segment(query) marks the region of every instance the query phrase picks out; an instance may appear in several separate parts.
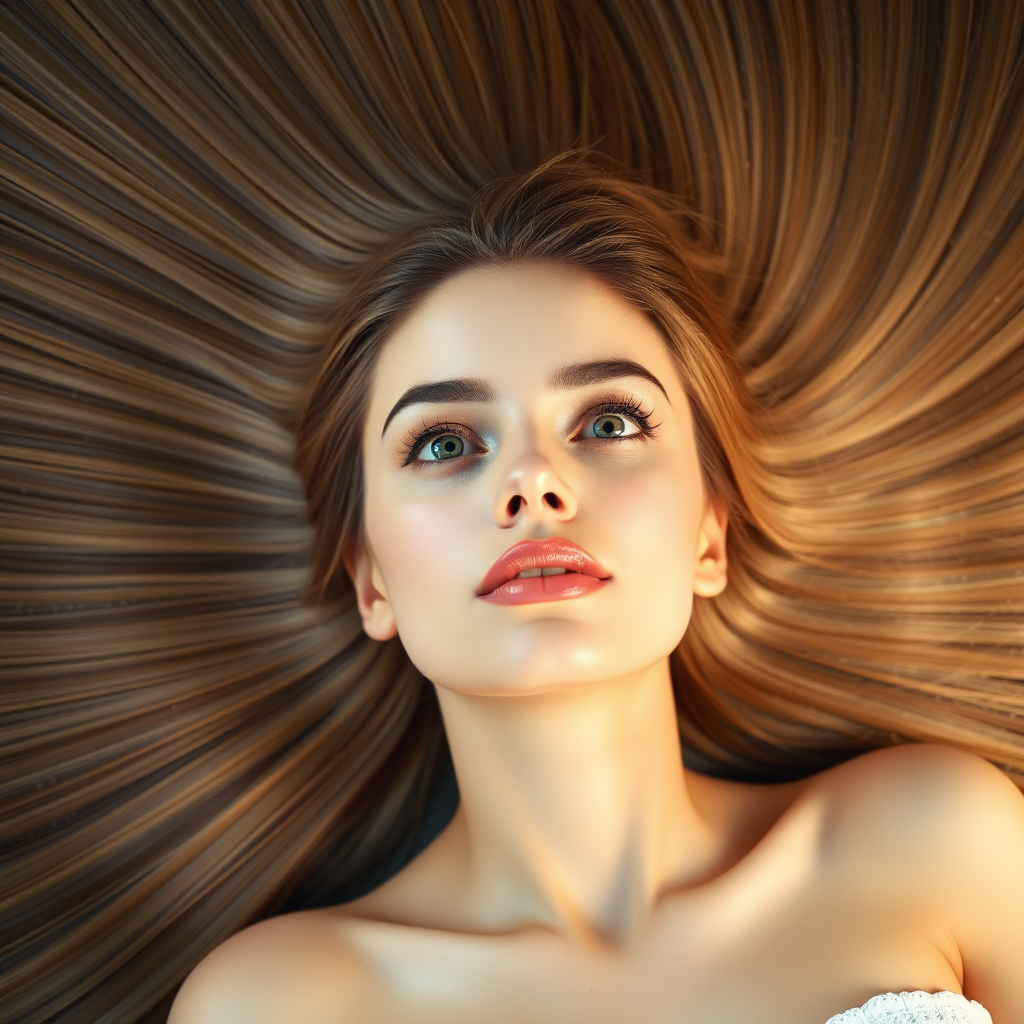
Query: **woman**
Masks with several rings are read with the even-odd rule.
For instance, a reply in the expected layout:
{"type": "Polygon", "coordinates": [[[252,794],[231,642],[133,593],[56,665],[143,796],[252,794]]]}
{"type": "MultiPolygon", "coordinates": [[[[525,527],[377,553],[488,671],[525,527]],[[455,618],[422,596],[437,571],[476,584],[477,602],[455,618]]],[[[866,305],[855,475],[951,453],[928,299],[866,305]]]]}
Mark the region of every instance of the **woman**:
{"type": "Polygon", "coordinates": [[[376,641],[399,637],[413,664],[434,684],[458,778],[461,806],[442,834],[394,878],[349,904],[272,918],[236,935],[198,966],[175,1001],[170,1024],[240,1021],[708,1021],[943,1020],[1024,1020],[1024,798],[1006,777],[979,757],[928,744],[877,751],[797,782],[755,787],[687,772],[681,759],[670,660],[688,628],[693,601],[711,601],[727,587],[732,535],[765,546],[773,532],[751,409],[681,211],[657,193],[568,158],[484,188],[461,209],[413,228],[370,264],[352,293],[317,377],[299,432],[299,458],[317,531],[314,590],[320,597],[353,585],[365,632],[376,641]]]}
{"type": "MultiPolygon", "coordinates": [[[[600,871],[557,846],[558,884],[536,890],[536,872],[513,875],[539,927],[566,933],[545,894],[623,959],[633,937],[685,896],[730,880],[825,784],[858,765],[926,755],[908,742],[948,745],[984,758],[1024,786],[1024,331],[1024,7],[934,0],[765,4],[757,0],[293,0],[165,0],[150,4],[104,1],[0,7],[4,206],[0,252],[2,679],[0,686],[0,1024],[163,1024],[181,982],[217,946],[266,916],[343,905],[371,920],[386,909],[352,902],[382,885],[447,825],[460,801],[437,698],[398,640],[366,635],[340,538],[361,537],[355,436],[333,451],[306,422],[302,476],[294,470],[295,434],[322,351],[340,337],[335,318],[361,268],[409,225],[463,205],[472,191],[575,147],[679,198],[689,295],[675,278],[638,296],[662,256],[612,282],[627,305],[707,316],[693,331],[668,322],[661,333],[689,346],[678,361],[710,505],[725,515],[727,586],[715,597],[698,596],[670,663],[684,767],[665,748],[650,771],[668,795],[637,817],[639,863],[661,824],[677,841],[648,874],[630,869],[622,834],[594,837],[600,871]],[[621,862],[622,899],[610,902],[607,872],[621,862]],[[306,601],[313,553],[319,585],[306,601]],[[310,525],[304,481],[320,525],[310,525]]],[[[615,452],[656,453],[680,423],[672,373],[650,371],[675,399],[665,419],[641,377],[603,382],[649,400],[651,437],[638,442],[629,410],[595,442],[590,470],[615,452]]],[[[593,541],[579,519],[536,531],[577,544],[613,575],[599,592],[552,603],[545,615],[581,616],[648,572],[615,564],[624,533],[593,541]]],[[[534,416],[550,395],[517,393],[489,367],[498,410],[512,402],[555,468],[586,450],[534,416]]],[[[808,996],[815,1021],[888,988],[958,986],[915,969],[808,996]]],[[[507,432],[461,439],[482,480],[510,454],[507,432]]],[[[362,408],[374,359],[323,377],[352,388],[325,408],[362,408]]],[[[487,543],[467,607],[529,617],[530,606],[492,607],[474,592],[507,546],[487,543]]],[[[404,641],[413,627],[387,550],[374,548],[404,641]]],[[[962,987],[1000,1016],[1003,1006],[966,973],[962,987]]],[[[434,414],[482,432],[467,404],[434,414]]],[[[671,579],[698,578],[696,541],[671,579]]],[[[797,955],[768,929],[757,950],[797,955]]],[[[463,777],[465,827],[480,830],[463,777]]],[[[686,616],[677,592],[671,624],[681,634],[686,616]]],[[[640,654],[654,642],[626,619],[640,654]]],[[[935,799],[957,796],[955,772],[935,799]]],[[[724,934],[753,936],[760,919],[724,934]]],[[[443,467],[437,481],[470,479],[443,467]]]]}

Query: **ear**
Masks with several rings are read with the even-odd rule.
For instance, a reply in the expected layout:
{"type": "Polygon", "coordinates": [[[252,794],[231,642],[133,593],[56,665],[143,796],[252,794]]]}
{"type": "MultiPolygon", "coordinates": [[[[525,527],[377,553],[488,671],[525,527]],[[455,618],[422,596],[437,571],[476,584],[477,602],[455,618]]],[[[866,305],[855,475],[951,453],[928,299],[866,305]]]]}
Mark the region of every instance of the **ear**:
{"type": "Polygon", "coordinates": [[[726,537],[728,522],[728,513],[724,506],[714,501],[709,501],[702,520],[698,537],[693,587],[695,595],[706,597],[712,597],[722,593],[727,583],[727,570],[726,537]]]}
{"type": "Polygon", "coordinates": [[[397,635],[397,627],[378,564],[367,544],[359,543],[347,548],[342,559],[353,584],[365,633],[373,639],[381,641],[387,640],[397,635]]]}

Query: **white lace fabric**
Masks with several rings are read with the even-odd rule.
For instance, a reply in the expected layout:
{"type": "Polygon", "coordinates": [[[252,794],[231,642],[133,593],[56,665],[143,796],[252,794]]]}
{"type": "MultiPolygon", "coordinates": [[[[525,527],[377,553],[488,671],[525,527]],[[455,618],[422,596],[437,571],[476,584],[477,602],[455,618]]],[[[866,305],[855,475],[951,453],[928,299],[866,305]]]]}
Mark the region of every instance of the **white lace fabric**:
{"type": "Polygon", "coordinates": [[[993,1024],[991,1016],[981,1004],[962,995],[947,991],[932,993],[921,991],[879,994],[861,1006],[831,1017],[825,1024],[993,1024]]]}

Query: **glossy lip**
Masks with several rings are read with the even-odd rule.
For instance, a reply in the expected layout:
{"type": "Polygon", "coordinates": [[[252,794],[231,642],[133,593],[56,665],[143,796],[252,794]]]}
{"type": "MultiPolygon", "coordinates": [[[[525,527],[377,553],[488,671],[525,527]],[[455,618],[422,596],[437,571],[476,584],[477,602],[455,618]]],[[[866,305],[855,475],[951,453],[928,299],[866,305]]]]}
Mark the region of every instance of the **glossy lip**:
{"type": "Polygon", "coordinates": [[[601,587],[612,577],[596,560],[580,547],[563,538],[550,538],[542,540],[525,540],[517,543],[500,556],[488,571],[475,594],[486,602],[506,605],[558,600],[584,595],[601,587]],[[562,568],[569,570],[564,574],[517,579],[517,575],[525,569],[562,568]]]}

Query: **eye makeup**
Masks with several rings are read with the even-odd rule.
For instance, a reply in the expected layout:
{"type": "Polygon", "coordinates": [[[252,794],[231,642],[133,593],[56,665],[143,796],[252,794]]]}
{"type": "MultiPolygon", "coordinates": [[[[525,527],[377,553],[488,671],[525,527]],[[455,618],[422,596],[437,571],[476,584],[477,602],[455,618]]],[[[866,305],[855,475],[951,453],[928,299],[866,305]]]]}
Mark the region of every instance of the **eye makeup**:
{"type": "MultiPolygon", "coordinates": [[[[653,438],[658,425],[650,422],[653,411],[645,411],[644,402],[634,394],[616,393],[595,404],[589,405],[575,417],[576,425],[570,439],[573,443],[621,441],[653,438]],[[586,423],[603,415],[619,416],[630,420],[637,428],[637,433],[618,437],[599,437],[585,438],[580,436],[586,423]]],[[[420,427],[409,430],[401,440],[399,449],[403,467],[416,463],[454,462],[466,455],[483,454],[489,449],[475,431],[463,424],[439,417],[432,424],[424,420],[420,427]],[[429,443],[446,435],[454,435],[463,439],[473,450],[449,459],[419,459],[419,455],[429,443]]]]}
{"type": "Polygon", "coordinates": [[[612,398],[586,410],[579,419],[575,436],[577,440],[595,440],[602,441],[614,439],[621,440],[632,438],[640,438],[645,439],[653,437],[655,431],[660,424],[651,424],[652,411],[645,412],[641,401],[633,396],[612,398]],[[583,438],[578,435],[587,422],[608,415],[626,418],[632,421],[638,429],[638,434],[617,438],[602,438],[598,436],[591,438],[583,438]]]}
{"type": "Polygon", "coordinates": [[[461,424],[439,419],[433,425],[423,424],[419,429],[409,431],[402,440],[400,447],[403,461],[400,463],[403,467],[417,461],[435,461],[439,462],[454,461],[454,459],[418,460],[419,453],[432,441],[446,435],[457,435],[478,451],[464,454],[478,454],[487,448],[472,430],[461,424]]]}

